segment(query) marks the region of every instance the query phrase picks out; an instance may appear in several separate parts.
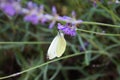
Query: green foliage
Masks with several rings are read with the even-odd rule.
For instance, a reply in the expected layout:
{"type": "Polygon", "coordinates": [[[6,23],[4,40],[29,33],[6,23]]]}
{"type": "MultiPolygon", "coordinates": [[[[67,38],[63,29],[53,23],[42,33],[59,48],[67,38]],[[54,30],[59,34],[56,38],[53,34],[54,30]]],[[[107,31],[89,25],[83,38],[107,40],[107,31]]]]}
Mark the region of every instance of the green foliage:
{"type": "MultiPolygon", "coordinates": [[[[8,78],[8,80],[61,80],[119,80],[120,78],[120,59],[119,61],[120,55],[120,20],[120,14],[119,10],[120,8],[120,4],[113,3],[109,4],[108,1],[104,1],[101,3],[97,3],[96,7],[93,6],[92,0],[58,0],[32,0],[37,3],[45,5],[45,8],[46,12],[50,12],[51,6],[54,5],[56,6],[59,14],[62,15],[72,15],[69,13],[73,10],[75,10],[77,15],[77,19],[81,19],[85,21],[85,22],[77,27],[77,36],[73,37],[68,36],[64,36],[67,42],[67,46],[66,50],[64,54],[61,58],[59,58],[49,61],[46,56],[48,47],[50,43],[57,33],[56,25],[53,29],[48,29],[48,24],[42,25],[43,24],[35,25],[30,24],[32,23],[24,22],[23,20],[23,16],[20,15],[15,17],[11,19],[8,18],[4,13],[0,12],[0,67],[0,77],[5,76],[4,78],[10,77],[14,77],[12,78],[8,78]],[[84,46],[85,42],[89,42],[89,45],[86,47],[84,46]],[[80,47],[84,47],[84,51],[80,51],[80,47]],[[12,74],[14,73],[18,73],[16,74],[12,74]],[[16,75],[21,74],[18,76],[16,75]],[[11,75],[9,76],[6,75],[11,75]]],[[[28,0],[23,0],[22,2],[23,6],[27,1],[28,0]]]]}

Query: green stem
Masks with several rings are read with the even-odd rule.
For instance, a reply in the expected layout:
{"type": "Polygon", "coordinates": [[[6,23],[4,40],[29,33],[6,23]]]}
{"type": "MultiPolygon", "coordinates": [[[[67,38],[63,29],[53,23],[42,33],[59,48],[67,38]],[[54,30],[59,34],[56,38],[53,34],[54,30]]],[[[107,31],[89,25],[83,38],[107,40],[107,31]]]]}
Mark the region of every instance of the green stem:
{"type": "Polygon", "coordinates": [[[0,44],[49,44],[51,42],[0,42],[0,44]]]}
{"type": "Polygon", "coordinates": [[[78,29],[76,30],[88,33],[91,33],[99,35],[110,36],[120,36],[120,34],[116,34],[104,33],[97,32],[86,30],[82,29],[78,29]]]}
{"type": "Polygon", "coordinates": [[[85,24],[98,25],[104,26],[113,27],[120,28],[120,24],[119,26],[117,25],[106,24],[104,23],[94,22],[84,21],[80,24],[85,24]]]}
{"type": "Polygon", "coordinates": [[[106,52],[100,51],[86,51],[84,52],[78,53],[66,56],[52,60],[44,63],[40,65],[38,65],[34,67],[32,67],[23,71],[12,74],[7,76],[1,77],[0,78],[1,80],[6,79],[12,77],[14,77],[27,72],[41,67],[49,64],[60,60],[72,57],[80,55],[86,53],[101,53],[102,54],[106,52]]]}

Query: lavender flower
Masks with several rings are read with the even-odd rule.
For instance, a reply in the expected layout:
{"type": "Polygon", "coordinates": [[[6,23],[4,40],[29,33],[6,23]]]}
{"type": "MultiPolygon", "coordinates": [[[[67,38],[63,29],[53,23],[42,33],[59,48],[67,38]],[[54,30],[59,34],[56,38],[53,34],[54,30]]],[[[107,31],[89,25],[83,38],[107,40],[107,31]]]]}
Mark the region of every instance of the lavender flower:
{"type": "Polygon", "coordinates": [[[50,29],[53,28],[56,22],[57,21],[52,21],[49,26],[50,29]]]}
{"type": "Polygon", "coordinates": [[[39,13],[38,11],[38,17],[41,23],[44,24],[46,22],[50,21],[52,18],[49,20],[49,16],[50,17],[52,16],[49,14],[44,14],[44,5],[40,5],[39,10],[38,8],[39,13]]]}
{"type": "Polygon", "coordinates": [[[55,6],[53,6],[52,9],[52,13],[54,16],[57,15],[57,11],[55,6]]]}
{"type": "Polygon", "coordinates": [[[36,4],[31,1],[30,0],[27,4],[27,8],[32,9],[38,6],[36,5],[38,4],[36,4]]]}
{"type": "Polygon", "coordinates": [[[23,9],[23,13],[27,14],[26,15],[24,18],[25,21],[30,22],[34,24],[38,24],[40,20],[43,16],[43,5],[41,9],[41,7],[37,8],[39,7],[34,3],[30,2],[29,1],[27,5],[28,7],[29,8],[23,9]]]}
{"type": "Polygon", "coordinates": [[[46,18],[44,17],[40,19],[40,22],[43,24],[45,24],[45,22],[50,21],[46,18]]]}
{"type": "Polygon", "coordinates": [[[76,17],[76,15],[75,11],[72,11],[72,16],[75,20],[76,17]]]}
{"type": "Polygon", "coordinates": [[[33,1],[29,1],[27,4],[27,7],[26,8],[22,8],[20,4],[20,0],[19,1],[17,0],[0,0],[0,9],[5,13],[10,16],[14,16],[16,14],[21,14],[21,12],[24,16],[25,14],[24,19],[25,21],[30,22],[34,24],[38,24],[40,21],[43,25],[46,22],[51,22],[49,26],[49,28],[53,28],[57,21],[59,22],[62,21],[66,22],[66,25],[60,25],[62,24],[58,23],[58,29],[62,31],[66,34],[68,35],[75,36],[76,34],[76,25],[81,23],[83,21],[81,20],[76,20],[76,15],[74,10],[72,13],[72,17],[66,16],[62,16],[62,17],[57,14],[57,11],[55,6],[52,7],[52,14],[44,14],[44,6],[42,5],[38,6],[37,4],[32,2],[33,1]]]}
{"type": "Polygon", "coordinates": [[[2,6],[2,8],[3,12],[9,16],[14,16],[16,14],[16,10],[15,9],[12,5],[8,4],[6,4],[2,6]]]}
{"type": "Polygon", "coordinates": [[[59,17],[59,20],[63,20],[69,22],[67,21],[74,20],[72,18],[67,16],[62,16],[64,17],[59,17]]]}
{"type": "Polygon", "coordinates": [[[34,15],[28,15],[24,17],[24,20],[28,22],[30,22],[34,24],[38,24],[39,20],[37,16],[38,15],[36,15],[32,14],[34,15]]]}
{"type": "Polygon", "coordinates": [[[57,11],[55,6],[53,6],[52,9],[52,14],[54,17],[52,21],[49,26],[50,29],[53,28],[56,22],[56,18],[58,17],[57,11]]]}
{"type": "Polygon", "coordinates": [[[68,23],[65,25],[61,25],[59,22],[58,24],[58,29],[64,32],[64,34],[71,35],[71,36],[75,36],[76,34],[76,29],[75,31],[76,27],[75,25],[72,25],[68,23]]]}
{"type": "Polygon", "coordinates": [[[5,0],[7,1],[1,1],[0,4],[0,8],[3,12],[9,16],[13,16],[21,11],[21,6],[19,1],[9,0],[5,0]]]}

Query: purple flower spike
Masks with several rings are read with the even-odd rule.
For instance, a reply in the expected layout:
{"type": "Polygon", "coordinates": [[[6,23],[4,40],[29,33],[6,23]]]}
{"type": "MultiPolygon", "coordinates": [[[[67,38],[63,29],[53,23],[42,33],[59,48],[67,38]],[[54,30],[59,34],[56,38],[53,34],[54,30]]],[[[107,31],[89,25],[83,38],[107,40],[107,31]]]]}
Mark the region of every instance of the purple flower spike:
{"type": "Polygon", "coordinates": [[[76,30],[75,29],[71,29],[71,33],[70,34],[71,36],[75,36],[76,34],[76,30]]]}
{"type": "Polygon", "coordinates": [[[53,6],[52,9],[52,14],[55,15],[57,14],[57,11],[55,6],[53,6]]]}
{"type": "Polygon", "coordinates": [[[44,5],[40,5],[39,8],[40,12],[42,13],[44,10],[44,5]]]}
{"type": "Polygon", "coordinates": [[[61,17],[65,20],[72,20],[72,18],[67,16],[66,16],[61,17]]]}
{"type": "Polygon", "coordinates": [[[49,26],[50,29],[53,28],[56,22],[57,21],[52,21],[49,26]]]}
{"type": "Polygon", "coordinates": [[[62,31],[66,34],[68,35],[75,36],[76,35],[76,31],[74,27],[68,24],[64,25],[66,26],[60,24],[59,22],[58,24],[58,29],[62,31]]]}
{"type": "Polygon", "coordinates": [[[76,14],[75,11],[72,11],[72,17],[75,18],[76,18],[76,14]]]}
{"type": "Polygon", "coordinates": [[[63,30],[65,34],[73,36],[77,35],[76,34],[76,30],[74,29],[72,29],[68,27],[69,28],[66,28],[63,30]]]}
{"type": "Polygon", "coordinates": [[[64,26],[59,23],[58,24],[58,29],[61,30],[65,29],[65,26],[64,26]]]}
{"type": "Polygon", "coordinates": [[[16,14],[16,10],[15,9],[12,5],[8,4],[4,4],[6,5],[2,6],[2,9],[4,13],[5,13],[9,16],[14,16],[16,14]]]}
{"type": "Polygon", "coordinates": [[[77,21],[80,25],[83,21],[84,20],[77,20],[77,21]]]}
{"type": "Polygon", "coordinates": [[[43,24],[49,20],[47,18],[43,18],[41,19],[40,20],[42,24],[43,24]]]}
{"type": "Polygon", "coordinates": [[[37,16],[38,15],[28,15],[24,17],[24,20],[30,22],[34,24],[38,24],[39,20],[37,16]]]}
{"type": "Polygon", "coordinates": [[[37,4],[36,4],[31,1],[30,0],[27,4],[27,7],[30,9],[34,9],[32,8],[37,7],[37,4]]]}

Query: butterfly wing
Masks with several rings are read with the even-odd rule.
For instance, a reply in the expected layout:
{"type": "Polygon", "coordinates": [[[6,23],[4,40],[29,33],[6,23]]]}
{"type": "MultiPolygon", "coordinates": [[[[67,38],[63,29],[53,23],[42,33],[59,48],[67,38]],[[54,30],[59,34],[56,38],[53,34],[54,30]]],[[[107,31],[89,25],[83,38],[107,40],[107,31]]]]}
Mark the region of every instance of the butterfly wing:
{"type": "Polygon", "coordinates": [[[66,48],[66,39],[65,41],[63,33],[61,33],[57,36],[59,37],[56,49],[56,56],[58,57],[62,56],[62,55],[64,52],[66,48]]]}
{"type": "Polygon", "coordinates": [[[58,36],[57,36],[53,39],[52,43],[51,43],[49,48],[47,54],[48,59],[52,59],[56,57],[56,48],[58,41],[58,36]]]}
{"type": "Polygon", "coordinates": [[[58,33],[58,35],[53,39],[52,43],[51,43],[47,53],[47,57],[50,59],[54,59],[53,58],[62,56],[62,55],[64,52],[66,48],[66,41],[65,41],[63,33],[58,33]]]}

